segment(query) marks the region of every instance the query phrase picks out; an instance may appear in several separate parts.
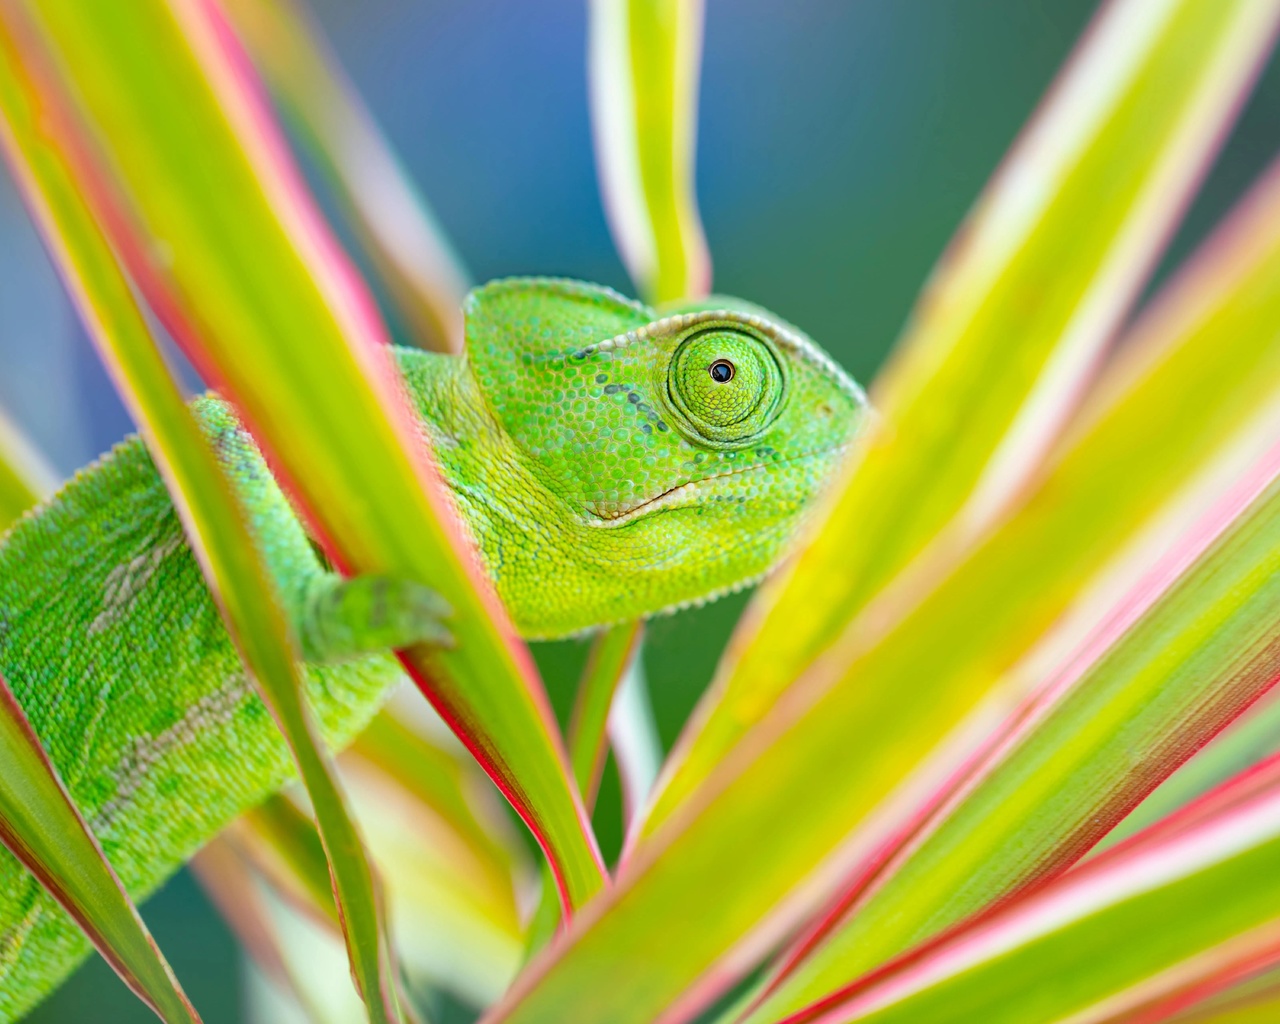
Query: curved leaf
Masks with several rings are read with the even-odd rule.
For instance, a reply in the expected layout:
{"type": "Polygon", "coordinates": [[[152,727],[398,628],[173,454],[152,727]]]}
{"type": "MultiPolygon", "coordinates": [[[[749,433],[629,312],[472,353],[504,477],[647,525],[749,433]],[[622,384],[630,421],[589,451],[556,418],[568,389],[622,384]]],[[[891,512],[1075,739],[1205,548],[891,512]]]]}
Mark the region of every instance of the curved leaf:
{"type": "Polygon", "coordinates": [[[597,169],[607,217],[617,247],[642,296],[652,304],[705,294],[710,287],[710,260],[695,198],[694,169],[697,99],[703,17],[703,0],[591,0],[589,8],[588,73],[597,169]]]}

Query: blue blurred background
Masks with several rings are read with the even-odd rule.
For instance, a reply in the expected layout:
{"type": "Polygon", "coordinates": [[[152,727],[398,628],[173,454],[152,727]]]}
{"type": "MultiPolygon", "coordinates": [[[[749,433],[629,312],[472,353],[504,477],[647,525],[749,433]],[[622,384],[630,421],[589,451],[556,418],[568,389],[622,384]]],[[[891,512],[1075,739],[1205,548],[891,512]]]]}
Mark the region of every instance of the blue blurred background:
{"type": "MultiPolygon", "coordinates": [[[[862,380],[873,377],[936,259],[1096,7],[1091,0],[708,0],[698,155],[698,192],[714,259],[716,290],[750,298],[804,327],[862,380]]],[[[631,290],[607,232],[595,182],[585,91],[585,4],[566,0],[313,0],[317,13],[342,58],[477,281],[515,273],[567,274],[631,290]]],[[[6,178],[0,177],[0,406],[25,427],[60,472],[70,473],[131,429],[6,178]]],[[[240,1020],[242,1009],[237,947],[185,872],[145,907],[146,918],[208,1024],[240,1020]]],[[[659,731],[668,746],[705,683],[744,597],[653,623],[646,657],[659,731]]],[[[1273,154],[1280,106],[1280,75],[1267,75],[1174,246],[1166,267],[1194,243],[1273,154]]],[[[31,1018],[41,1024],[154,1020],[96,959],[31,1018]]],[[[537,653],[556,706],[565,709],[583,646],[543,645],[537,653]]],[[[616,849],[619,811],[615,784],[609,783],[598,816],[605,847],[616,849]]]]}

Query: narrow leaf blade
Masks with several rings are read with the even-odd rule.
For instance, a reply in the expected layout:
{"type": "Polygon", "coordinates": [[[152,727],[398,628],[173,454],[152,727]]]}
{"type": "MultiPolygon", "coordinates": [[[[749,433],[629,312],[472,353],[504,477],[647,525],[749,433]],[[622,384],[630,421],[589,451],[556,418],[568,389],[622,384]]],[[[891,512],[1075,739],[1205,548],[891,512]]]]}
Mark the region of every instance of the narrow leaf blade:
{"type": "Polygon", "coordinates": [[[694,185],[697,97],[703,17],[703,0],[590,0],[588,64],[592,119],[599,181],[614,242],[641,294],[652,304],[706,294],[710,284],[710,259],[697,207],[694,185]]]}
{"type": "Polygon", "coordinates": [[[190,1004],[96,840],[59,781],[25,715],[6,683],[0,678],[0,839],[72,916],[123,981],[168,1024],[198,1024],[200,1018],[190,1004]]]}
{"type": "Polygon", "coordinates": [[[1280,857],[1277,774],[1273,763],[1267,780],[1245,779],[1254,794],[1241,800],[1230,783],[1196,810],[1193,820],[1160,836],[1119,847],[1066,876],[911,953],[849,989],[787,1019],[787,1024],[928,1021],[938,1024],[975,1020],[1028,1024],[1066,1020],[1097,1022],[1132,1020],[1163,997],[1174,997],[1238,965],[1268,963],[1280,952],[1280,889],[1263,879],[1280,857]]]}

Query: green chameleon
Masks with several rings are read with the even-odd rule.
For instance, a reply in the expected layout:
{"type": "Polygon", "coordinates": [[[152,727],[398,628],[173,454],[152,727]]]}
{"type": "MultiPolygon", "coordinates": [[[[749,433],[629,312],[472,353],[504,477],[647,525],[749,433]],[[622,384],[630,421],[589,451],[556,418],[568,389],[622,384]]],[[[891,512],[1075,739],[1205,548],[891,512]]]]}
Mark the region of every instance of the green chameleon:
{"type": "MultiPolygon", "coordinates": [[[[398,365],[456,505],[515,624],[529,638],[559,637],[709,599],[747,584],[768,571],[865,415],[863,392],[809,338],[756,307],[724,298],[658,313],[604,288],[569,281],[522,279],[492,283],[473,292],[466,302],[466,353],[460,357],[396,348],[398,365]]],[[[147,449],[137,438],[122,443],[0,536],[0,669],[129,892],[144,898],[234,817],[283,785],[292,776],[289,754],[268,713],[247,680],[147,449]]],[[[389,577],[341,578],[328,568],[228,405],[208,396],[192,405],[242,503],[295,629],[306,664],[307,693],[327,743],[338,749],[355,737],[403,676],[390,650],[416,642],[448,642],[447,609],[430,590],[389,577]]],[[[8,851],[0,848],[0,1023],[15,1020],[60,982],[91,948],[81,932],[8,851]]]]}

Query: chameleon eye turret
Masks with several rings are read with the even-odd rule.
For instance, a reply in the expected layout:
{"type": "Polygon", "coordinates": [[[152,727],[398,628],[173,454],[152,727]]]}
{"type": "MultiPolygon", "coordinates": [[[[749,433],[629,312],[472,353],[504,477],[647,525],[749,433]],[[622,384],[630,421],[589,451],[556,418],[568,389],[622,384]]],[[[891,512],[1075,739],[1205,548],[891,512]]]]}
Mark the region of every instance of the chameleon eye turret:
{"type": "Polygon", "coordinates": [[[677,345],[670,367],[667,394],[683,426],[699,440],[717,446],[748,444],[770,424],[778,412],[784,389],[784,380],[778,357],[765,340],[739,328],[701,326],[677,345]]]}

